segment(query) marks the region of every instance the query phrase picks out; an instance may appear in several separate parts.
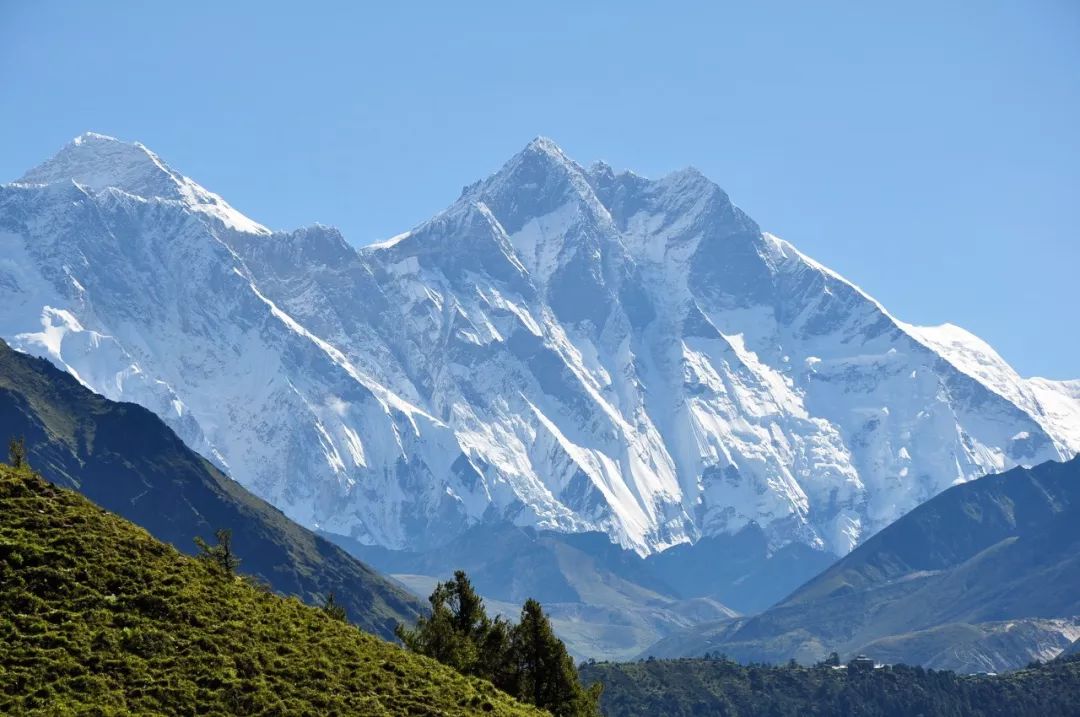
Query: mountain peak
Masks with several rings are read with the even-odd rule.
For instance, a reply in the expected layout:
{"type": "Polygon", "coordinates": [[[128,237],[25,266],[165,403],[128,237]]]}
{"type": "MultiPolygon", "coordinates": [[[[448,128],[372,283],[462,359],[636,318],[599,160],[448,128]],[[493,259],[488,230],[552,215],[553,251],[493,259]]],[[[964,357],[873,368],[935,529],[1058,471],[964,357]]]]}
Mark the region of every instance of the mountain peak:
{"type": "Polygon", "coordinates": [[[140,143],[128,143],[103,134],[87,132],[75,138],[50,159],[27,172],[19,181],[30,184],[49,184],[55,182],[72,180],[94,191],[114,187],[140,196],[180,199],[181,176],[173,172],[152,152],[140,143]]]}
{"type": "Polygon", "coordinates": [[[268,230],[234,209],[221,198],[171,168],[146,146],[138,142],[126,142],[110,136],[94,132],[87,132],[75,138],[50,159],[27,172],[18,182],[25,184],[51,184],[57,182],[73,181],[96,193],[111,187],[144,198],[157,198],[182,202],[200,213],[215,217],[231,228],[251,233],[268,234],[268,230]]]}
{"type": "Polygon", "coordinates": [[[565,160],[569,160],[567,156],[558,144],[553,140],[545,136],[539,135],[529,142],[524,151],[527,153],[541,153],[553,157],[565,160]]]}
{"type": "Polygon", "coordinates": [[[570,202],[576,201],[591,206],[600,213],[604,211],[592,191],[583,168],[572,159],[553,141],[547,137],[537,136],[487,179],[467,188],[461,200],[469,202],[483,202],[511,235],[528,221],[549,213],[570,202]]]}
{"type": "Polygon", "coordinates": [[[107,142],[121,142],[117,138],[92,131],[88,131],[73,139],[72,144],[77,145],[82,145],[83,143],[87,143],[100,141],[107,142]]]}
{"type": "Polygon", "coordinates": [[[132,245],[96,226],[69,233],[73,192],[24,185],[0,206],[2,256],[19,258],[18,272],[0,266],[0,333],[42,347],[69,334],[61,360],[94,388],[164,407],[182,429],[248,482],[309,523],[381,546],[434,545],[487,514],[558,530],[599,530],[644,553],[703,536],[732,533],[756,519],[776,547],[792,540],[841,552],[945,486],[1003,466],[1065,456],[1077,437],[1080,389],[1048,383],[1028,384],[974,343],[945,335],[951,354],[908,332],[858,288],[760,229],[695,168],[651,179],[596,164],[587,172],[549,139],[539,136],[435,218],[357,256],[334,231],[314,229],[275,237],[225,235],[217,242],[192,241],[150,265],[141,247],[169,247],[170,216],[199,214],[218,236],[228,205],[169,168],[143,146],[88,133],[27,177],[87,181],[161,197],[137,182],[164,177],[169,212],[150,212],[139,229],[155,240],[132,245]],[[138,350],[145,383],[118,389],[115,377],[132,364],[125,349],[86,349],[91,342],[58,312],[138,350]],[[242,277],[221,264],[221,243],[236,254],[242,277]],[[68,237],[79,242],[68,252],[36,251],[45,242],[61,246],[68,237]],[[266,425],[281,426],[290,443],[266,440],[266,425]],[[25,289],[21,276],[58,277],[25,289]],[[156,320],[163,307],[178,307],[175,321],[156,320]]]}
{"type": "Polygon", "coordinates": [[[553,171],[568,178],[572,175],[580,174],[584,171],[576,162],[565,153],[559,145],[549,138],[542,136],[538,136],[527,144],[525,148],[511,158],[495,176],[512,176],[522,169],[537,171],[553,171]]]}

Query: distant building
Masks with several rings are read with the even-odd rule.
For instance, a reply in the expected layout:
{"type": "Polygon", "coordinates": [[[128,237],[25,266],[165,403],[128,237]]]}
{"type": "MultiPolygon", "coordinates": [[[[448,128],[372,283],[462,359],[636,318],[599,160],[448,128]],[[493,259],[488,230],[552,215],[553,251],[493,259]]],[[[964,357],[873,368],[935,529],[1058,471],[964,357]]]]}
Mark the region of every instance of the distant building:
{"type": "Polygon", "coordinates": [[[875,667],[875,661],[868,656],[860,654],[853,659],[848,664],[848,669],[852,671],[872,671],[875,667]]]}

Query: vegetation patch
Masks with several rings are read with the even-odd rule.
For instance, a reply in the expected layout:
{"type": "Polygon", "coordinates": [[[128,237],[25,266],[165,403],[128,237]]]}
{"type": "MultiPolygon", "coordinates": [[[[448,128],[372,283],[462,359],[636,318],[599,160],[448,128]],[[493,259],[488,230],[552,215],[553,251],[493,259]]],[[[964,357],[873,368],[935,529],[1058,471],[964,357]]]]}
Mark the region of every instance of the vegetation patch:
{"type": "Polygon", "coordinates": [[[1076,656],[1001,675],[958,675],[952,672],[904,666],[867,667],[856,662],[841,667],[836,658],[813,667],[757,665],[742,665],[724,658],[702,659],[647,660],[635,663],[593,663],[582,666],[581,675],[585,683],[603,682],[602,712],[608,717],[695,717],[699,716],[766,717],[909,717],[915,715],[942,717],[1056,717],[1076,714],[1080,699],[1080,660],[1076,656]]]}
{"type": "Polygon", "coordinates": [[[440,663],[380,640],[339,619],[341,610],[322,610],[277,595],[250,580],[234,576],[212,557],[189,558],[132,524],[105,511],[74,492],[55,487],[25,468],[0,467],[0,714],[401,715],[539,715],[544,713],[517,702],[484,680],[461,675],[440,663]]]}

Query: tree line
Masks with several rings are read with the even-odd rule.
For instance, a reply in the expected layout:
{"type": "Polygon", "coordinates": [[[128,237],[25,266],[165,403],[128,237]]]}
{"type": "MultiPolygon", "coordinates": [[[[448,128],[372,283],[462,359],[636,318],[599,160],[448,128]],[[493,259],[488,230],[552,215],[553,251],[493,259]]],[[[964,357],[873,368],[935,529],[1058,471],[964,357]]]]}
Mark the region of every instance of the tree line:
{"type": "Polygon", "coordinates": [[[415,627],[398,626],[397,635],[409,650],[432,657],[464,674],[473,675],[490,681],[497,687],[520,700],[550,711],[556,717],[592,717],[600,714],[599,703],[602,685],[597,682],[589,688],[582,687],[573,661],[562,642],[555,636],[548,617],[537,600],[528,599],[522,608],[519,622],[515,625],[499,616],[491,618],[464,571],[457,571],[452,579],[438,584],[429,598],[432,614],[420,618],[415,627]]]}
{"type": "Polygon", "coordinates": [[[707,658],[658,659],[627,663],[586,663],[581,670],[582,682],[604,681],[604,714],[608,717],[759,717],[908,717],[918,715],[940,717],[1054,717],[1080,714],[1080,654],[1000,675],[962,675],[915,666],[893,665],[867,669],[839,669],[839,656],[808,667],[798,665],[740,664],[717,654],[707,658]]]}

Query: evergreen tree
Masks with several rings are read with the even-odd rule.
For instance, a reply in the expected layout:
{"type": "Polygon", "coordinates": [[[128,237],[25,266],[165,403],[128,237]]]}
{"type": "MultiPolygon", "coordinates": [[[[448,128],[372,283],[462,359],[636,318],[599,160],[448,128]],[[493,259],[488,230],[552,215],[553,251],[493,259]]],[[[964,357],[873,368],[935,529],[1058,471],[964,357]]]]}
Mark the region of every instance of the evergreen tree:
{"type": "Polygon", "coordinates": [[[453,580],[438,584],[429,598],[431,609],[430,616],[421,617],[413,629],[398,625],[396,633],[409,650],[429,656],[455,668],[461,673],[488,677],[479,670],[479,645],[486,640],[491,623],[484,608],[482,599],[477,595],[464,571],[456,571],[453,580]]]}
{"type": "Polygon", "coordinates": [[[462,672],[489,680],[499,689],[551,711],[556,717],[592,717],[598,714],[599,684],[587,691],[580,685],[574,665],[563,644],[552,632],[549,620],[536,600],[529,600],[523,609],[521,624],[514,626],[502,618],[491,619],[487,614],[482,600],[463,571],[457,571],[451,580],[438,584],[429,598],[431,614],[420,618],[413,629],[398,625],[396,633],[408,649],[429,656],[462,672]]]}
{"type": "Polygon", "coordinates": [[[12,437],[9,442],[9,465],[16,469],[29,469],[29,465],[26,453],[25,441],[23,437],[17,438],[12,437]]]}
{"type": "Polygon", "coordinates": [[[518,675],[517,697],[551,712],[556,717],[586,717],[600,714],[598,705],[601,687],[598,683],[587,691],[580,683],[574,664],[563,643],[554,634],[549,620],[536,600],[528,599],[523,607],[520,622],[513,630],[511,650],[515,658],[518,675]]]}
{"type": "Polygon", "coordinates": [[[240,561],[234,554],[231,547],[231,530],[225,529],[219,529],[214,533],[218,544],[211,546],[199,536],[194,539],[200,551],[199,558],[210,561],[230,577],[234,575],[240,561]]]}
{"type": "Polygon", "coordinates": [[[490,681],[498,688],[513,695],[519,692],[520,677],[515,665],[511,650],[511,643],[513,627],[510,623],[501,617],[495,617],[477,643],[478,653],[474,674],[490,681]]]}
{"type": "Polygon", "coordinates": [[[348,622],[346,608],[336,601],[333,591],[327,594],[321,609],[331,618],[343,622],[348,622]]]}

